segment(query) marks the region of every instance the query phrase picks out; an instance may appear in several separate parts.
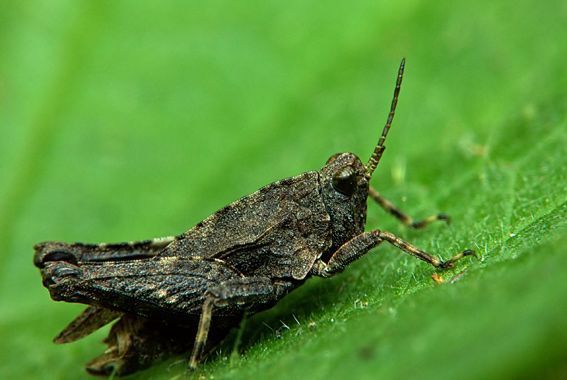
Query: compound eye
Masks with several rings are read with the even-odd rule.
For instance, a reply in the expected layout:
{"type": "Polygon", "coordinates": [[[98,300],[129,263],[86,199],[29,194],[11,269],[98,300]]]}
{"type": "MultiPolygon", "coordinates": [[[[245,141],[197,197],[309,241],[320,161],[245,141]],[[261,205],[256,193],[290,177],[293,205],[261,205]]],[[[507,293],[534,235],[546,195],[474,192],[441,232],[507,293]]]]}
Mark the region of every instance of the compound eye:
{"type": "Polygon", "coordinates": [[[332,179],[332,185],[335,190],[345,195],[350,196],[353,194],[356,189],[356,174],[353,168],[348,166],[339,171],[332,179]]]}

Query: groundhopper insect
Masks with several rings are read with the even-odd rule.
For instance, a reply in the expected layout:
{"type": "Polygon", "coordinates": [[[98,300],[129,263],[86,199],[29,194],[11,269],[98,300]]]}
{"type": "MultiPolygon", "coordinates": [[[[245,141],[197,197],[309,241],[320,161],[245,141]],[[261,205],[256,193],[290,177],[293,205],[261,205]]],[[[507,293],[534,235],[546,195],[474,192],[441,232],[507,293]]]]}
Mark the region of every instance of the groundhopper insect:
{"type": "Polygon", "coordinates": [[[354,153],[339,153],[331,156],[321,170],[308,172],[272,183],[226,206],[187,231],[177,236],[129,243],[99,244],[45,242],[35,245],[34,264],[40,269],[44,285],[54,300],[87,304],[87,309],[66,327],[54,340],[58,343],[72,342],[115,320],[105,343],[109,346],[103,354],[87,364],[88,371],[95,374],[127,374],[148,366],[154,361],[167,356],[192,350],[188,366],[195,368],[204,355],[222,340],[229,329],[237,325],[245,313],[253,313],[269,308],[289,292],[302,284],[311,276],[329,277],[344,270],[352,262],[385,241],[439,269],[451,268],[458,259],[475,254],[472,250],[464,250],[445,262],[386,231],[378,230],[364,231],[368,196],[408,227],[421,228],[437,220],[449,220],[445,214],[439,214],[415,221],[392,204],[369,184],[385,148],[385,141],[394,117],[405,65],[402,59],[399,69],[391,107],[386,124],[370,158],[365,165],[354,153]]]}

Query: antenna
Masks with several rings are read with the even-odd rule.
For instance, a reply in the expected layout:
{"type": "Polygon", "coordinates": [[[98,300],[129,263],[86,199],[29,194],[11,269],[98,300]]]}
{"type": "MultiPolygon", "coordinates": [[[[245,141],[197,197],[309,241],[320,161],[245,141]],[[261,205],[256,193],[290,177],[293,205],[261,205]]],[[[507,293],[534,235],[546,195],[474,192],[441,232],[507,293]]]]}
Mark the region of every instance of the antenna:
{"type": "Polygon", "coordinates": [[[387,135],[390,129],[394,116],[403,77],[404,70],[405,66],[405,58],[402,58],[399,68],[393,97],[389,114],[381,135],[375,148],[373,153],[368,162],[366,166],[366,170],[365,177],[369,180],[377,166],[385,149],[384,143],[387,135]]]}

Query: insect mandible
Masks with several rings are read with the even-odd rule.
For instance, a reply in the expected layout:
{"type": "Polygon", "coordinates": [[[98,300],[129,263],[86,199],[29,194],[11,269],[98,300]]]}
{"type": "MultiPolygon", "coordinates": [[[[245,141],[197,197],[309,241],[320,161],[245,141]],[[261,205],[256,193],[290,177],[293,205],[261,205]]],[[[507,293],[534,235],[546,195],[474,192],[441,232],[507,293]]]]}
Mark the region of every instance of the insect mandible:
{"type": "Polygon", "coordinates": [[[371,186],[370,181],[385,149],[385,141],[394,117],[405,65],[403,59],[399,68],[391,108],[384,128],[369,160],[365,165],[354,153],[339,153],[331,156],[320,171],[312,171],[272,183],[226,206],[187,231],[177,236],[130,243],[97,244],[45,242],[35,245],[34,264],[40,269],[44,285],[54,300],[87,304],[88,308],[65,328],[54,340],[58,343],[72,342],[117,319],[105,341],[109,348],[87,365],[87,371],[97,374],[127,374],[142,368],[165,356],[191,350],[189,366],[194,369],[200,360],[240,321],[244,313],[253,313],[269,308],[290,291],[302,284],[311,276],[329,277],[344,270],[346,266],[385,241],[439,269],[451,268],[458,259],[475,254],[472,250],[465,250],[444,261],[386,231],[378,230],[364,231],[368,196],[410,228],[422,228],[434,221],[449,219],[445,214],[438,214],[416,221],[401,211],[371,186]]]}

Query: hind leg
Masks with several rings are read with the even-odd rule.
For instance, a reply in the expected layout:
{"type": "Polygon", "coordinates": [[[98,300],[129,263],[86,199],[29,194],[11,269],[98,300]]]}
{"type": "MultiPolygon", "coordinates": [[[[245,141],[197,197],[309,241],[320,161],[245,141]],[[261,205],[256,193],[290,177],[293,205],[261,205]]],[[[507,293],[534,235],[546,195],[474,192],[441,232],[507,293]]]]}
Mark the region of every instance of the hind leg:
{"type": "Polygon", "coordinates": [[[108,336],[104,341],[109,346],[102,355],[89,362],[86,366],[87,371],[92,374],[108,376],[114,374],[119,376],[129,374],[149,366],[154,362],[175,354],[179,354],[188,350],[191,346],[191,339],[196,331],[195,327],[182,327],[175,325],[169,325],[160,320],[149,319],[127,314],[118,320],[112,327],[108,336]]]}

